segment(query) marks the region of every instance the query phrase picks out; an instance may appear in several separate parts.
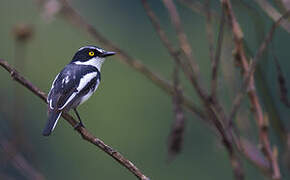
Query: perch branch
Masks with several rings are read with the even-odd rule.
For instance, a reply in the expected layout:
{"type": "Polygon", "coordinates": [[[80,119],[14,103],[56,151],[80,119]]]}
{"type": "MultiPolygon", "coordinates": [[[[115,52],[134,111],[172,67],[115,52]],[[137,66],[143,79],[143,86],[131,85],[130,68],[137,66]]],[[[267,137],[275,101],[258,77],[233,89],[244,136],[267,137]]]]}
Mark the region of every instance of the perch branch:
{"type": "MultiPolygon", "coordinates": [[[[89,132],[83,127],[78,127],[80,128],[77,128],[78,133],[82,136],[83,139],[95,145],[103,151],[109,155],[126,168],[138,178],[142,180],[149,180],[149,178],[144,175],[132,162],[127,159],[121,154],[109,146],[104,143],[104,142],[93,135],[89,132]]],[[[47,103],[46,99],[47,97],[45,93],[35,86],[29,81],[27,80],[13,68],[5,61],[1,59],[0,60],[0,65],[7,70],[10,74],[13,80],[17,81],[18,82],[28,89],[33,93],[43,100],[46,104],[47,103]]],[[[78,122],[70,115],[67,113],[63,113],[62,116],[70,124],[74,127],[76,126],[78,122]]]]}

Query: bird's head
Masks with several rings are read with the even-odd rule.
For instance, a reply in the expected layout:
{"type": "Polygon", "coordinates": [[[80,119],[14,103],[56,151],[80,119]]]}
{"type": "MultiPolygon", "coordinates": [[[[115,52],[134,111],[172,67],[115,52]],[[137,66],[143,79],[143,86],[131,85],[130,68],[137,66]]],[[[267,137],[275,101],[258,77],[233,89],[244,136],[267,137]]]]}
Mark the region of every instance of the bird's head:
{"type": "Polygon", "coordinates": [[[91,65],[96,67],[100,70],[102,64],[105,60],[106,56],[107,57],[115,54],[115,52],[106,51],[101,48],[94,46],[83,46],[85,47],[81,47],[75,54],[71,62],[71,63],[83,65],[91,65]]]}

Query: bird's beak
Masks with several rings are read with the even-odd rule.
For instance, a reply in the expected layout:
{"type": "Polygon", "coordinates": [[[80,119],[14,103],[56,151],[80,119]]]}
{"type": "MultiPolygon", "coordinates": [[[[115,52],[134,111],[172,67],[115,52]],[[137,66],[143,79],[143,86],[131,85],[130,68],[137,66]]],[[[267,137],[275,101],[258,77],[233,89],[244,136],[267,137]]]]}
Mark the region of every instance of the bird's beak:
{"type": "Polygon", "coordinates": [[[117,53],[113,52],[107,51],[109,52],[105,52],[101,55],[104,57],[111,56],[117,53]]]}

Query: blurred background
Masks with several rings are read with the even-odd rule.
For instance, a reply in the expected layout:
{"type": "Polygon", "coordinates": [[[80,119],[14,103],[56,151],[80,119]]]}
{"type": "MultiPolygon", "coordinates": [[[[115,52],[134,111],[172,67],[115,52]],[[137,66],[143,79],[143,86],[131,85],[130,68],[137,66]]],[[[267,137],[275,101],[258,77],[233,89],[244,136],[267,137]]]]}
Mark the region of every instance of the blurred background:
{"type": "MultiPolygon", "coordinates": [[[[94,96],[78,108],[87,130],[121,153],[152,179],[200,179],[204,180],[223,179],[233,179],[233,174],[227,153],[213,131],[197,117],[185,111],[186,123],[182,152],[170,162],[168,162],[167,141],[174,118],[172,99],[143,75],[119,61],[118,56],[112,56],[106,61],[102,69],[102,82],[94,96]]],[[[26,161],[46,179],[137,179],[131,173],[102,151],[82,139],[65,120],[61,119],[51,137],[43,137],[41,133],[46,121],[46,104],[22,86],[12,80],[4,69],[0,69],[0,132],[2,149],[0,145],[0,179],[32,179],[13,163],[14,155],[19,153],[26,161]]],[[[102,47],[100,43],[96,42],[82,30],[72,25],[60,16],[45,14],[35,1],[0,0],[0,58],[7,61],[35,85],[47,93],[56,74],[69,62],[79,47],[86,45],[96,45],[102,47]],[[17,30],[24,26],[29,32],[25,40],[20,39],[17,30]]],[[[118,46],[167,79],[172,80],[173,62],[154,30],[142,6],[141,1],[87,0],[70,0],[71,4],[82,16],[108,39],[118,46]]],[[[279,61],[285,76],[290,76],[289,33],[279,26],[276,32],[273,43],[258,67],[256,74],[257,87],[264,110],[270,119],[279,119],[283,124],[283,132],[290,129],[289,110],[280,100],[277,73],[273,59],[274,54],[279,61]]],[[[253,56],[269,29],[273,21],[256,1],[244,0],[232,0],[233,7],[243,31],[249,55],[253,56]]],[[[194,54],[199,64],[205,86],[210,87],[210,64],[208,46],[205,31],[205,18],[202,12],[192,10],[182,1],[175,1],[183,25],[192,46],[194,54]]],[[[232,53],[234,46],[230,29],[226,26],[223,46],[218,93],[221,101],[228,113],[232,105],[232,101],[242,82],[238,69],[233,62],[232,53]]],[[[236,121],[243,135],[258,144],[256,125],[247,101],[244,101],[236,121]]],[[[176,35],[166,10],[161,1],[149,1],[150,5],[158,16],[171,41],[177,45],[176,35]]],[[[270,128],[271,142],[278,147],[281,170],[284,179],[290,178],[286,163],[287,153],[278,129],[270,128]]],[[[259,169],[243,158],[246,179],[266,179],[259,169]]],[[[217,16],[213,17],[215,39],[218,33],[219,18],[221,9],[219,1],[211,1],[211,9],[217,16]]],[[[181,76],[184,91],[198,104],[199,100],[185,77],[181,76]]],[[[267,1],[279,11],[283,12],[282,4],[272,1],[267,1]]],[[[203,1],[187,0],[196,3],[204,4],[203,1]]],[[[290,87],[288,80],[286,86],[290,87]]]]}

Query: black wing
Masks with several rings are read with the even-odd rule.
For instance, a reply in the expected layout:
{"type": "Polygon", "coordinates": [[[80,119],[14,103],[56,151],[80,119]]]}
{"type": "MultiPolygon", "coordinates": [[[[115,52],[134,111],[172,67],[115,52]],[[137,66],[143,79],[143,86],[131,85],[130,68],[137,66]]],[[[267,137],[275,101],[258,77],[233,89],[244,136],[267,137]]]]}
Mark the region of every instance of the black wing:
{"type": "Polygon", "coordinates": [[[81,65],[69,64],[58,74],[53,83],[47,99],[49,106],[50,109],[58,110],[62,110],[66,105],[74,100],[77,95],[82,89],[86,87],[85,84],[87,84],[89,80],[90,81],[96,77],[90,77],[86,78],[87,75],[93,73],[92,75],[96,75],[97,76],[99,75],[99,71],[95,67],[91,66],[81,65]]]}

